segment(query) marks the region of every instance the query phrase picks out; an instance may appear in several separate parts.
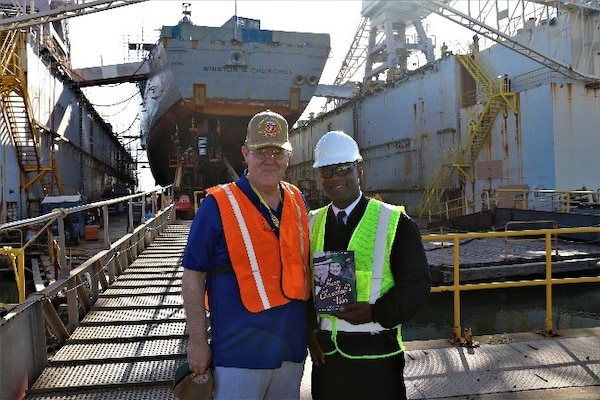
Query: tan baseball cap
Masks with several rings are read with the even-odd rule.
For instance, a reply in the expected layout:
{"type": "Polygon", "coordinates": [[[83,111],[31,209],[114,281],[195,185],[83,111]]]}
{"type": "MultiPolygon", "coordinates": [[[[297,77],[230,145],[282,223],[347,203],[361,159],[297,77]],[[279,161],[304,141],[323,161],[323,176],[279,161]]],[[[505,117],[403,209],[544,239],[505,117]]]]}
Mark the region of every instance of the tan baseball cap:
{"type": "Polygon", "coordinates": [[[269,146],[276,147],[291,151],[292,147],[288,135],[288,124],[283,116],[270,110],[266,110],[253,116],[248,125],[245,144],[250,149],[256,149],[269,146]]]}

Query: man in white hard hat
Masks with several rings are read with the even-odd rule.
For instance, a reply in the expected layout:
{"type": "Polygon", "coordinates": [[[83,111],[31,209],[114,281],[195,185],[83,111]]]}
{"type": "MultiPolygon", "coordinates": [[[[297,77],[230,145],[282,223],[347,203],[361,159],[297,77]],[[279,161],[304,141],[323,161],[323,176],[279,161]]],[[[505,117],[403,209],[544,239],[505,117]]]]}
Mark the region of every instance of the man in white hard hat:
{"type": "Polygon", "coordinates": [[[356,275],[357,303],[342,306],[339,312],[317,315],[315,329],[311,332],[310,351],[313,362],[311,387],[313,399],[340,399],[357,398],[390,399],[407,398],[403,375],[405,359],[400,324],[413,318],[427,301],[431,286],[431,280],[418,226],[405,212],[403,208],[365,197],[360,188],[360,180],[363,174],[362,160],[357,143],[351,137],[340,131],[330,131],[319,140],[315,148],[314,163],[324,191],[331,200],[329,205],[310,212],[309,221],[311,240],[311,255],[325,251],[345,251],[353,253],[356,275]]]}
{"type": "Polygon", "coordinates": [[[210,188],[193,221],[182,261],[183,268],[182,292],[189,334],[189,346],[187,357],[190,369],[197,375],[202,375],[210,367],[214,367],[215,388],[214,399],[274,399],[299,398],[301,381],[307,352],[307,310],[309,306],[310,285],[308,229],[305,199],[298,188],[282,180],[288,165],[292,148],[288,138],[288,123],[280,114],[268,110],[257,114],[248,123],[246,141],[240,149],[248,168],[238,181],[210,188]],[[210,311],[211,342],[207,336],[208,323],[204,303],[206,292],[210,311]]]}

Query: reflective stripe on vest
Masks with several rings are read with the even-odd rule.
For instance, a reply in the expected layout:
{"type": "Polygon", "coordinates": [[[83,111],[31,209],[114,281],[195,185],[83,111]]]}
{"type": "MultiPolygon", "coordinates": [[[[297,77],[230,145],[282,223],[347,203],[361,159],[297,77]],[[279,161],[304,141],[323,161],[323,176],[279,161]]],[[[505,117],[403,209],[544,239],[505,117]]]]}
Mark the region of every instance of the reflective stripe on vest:
{"type": "Polygon", "coordinates": [[[274,233],[264,234],[265,230],[272,231],[271,227],[259,211],[237,185],[232,183],[212,188],[206,191],[215,197],[219,208],[228,251],[239,286],[242,302],[248,311],[257,312],[288,303],[291,299],[304,300],[309,299],[310,275],[308,264],[308,234],[306,213],[302,212],[303,200],[299,190],[292,185],[284,185],[283,207],[278,239],[274,233]]]}

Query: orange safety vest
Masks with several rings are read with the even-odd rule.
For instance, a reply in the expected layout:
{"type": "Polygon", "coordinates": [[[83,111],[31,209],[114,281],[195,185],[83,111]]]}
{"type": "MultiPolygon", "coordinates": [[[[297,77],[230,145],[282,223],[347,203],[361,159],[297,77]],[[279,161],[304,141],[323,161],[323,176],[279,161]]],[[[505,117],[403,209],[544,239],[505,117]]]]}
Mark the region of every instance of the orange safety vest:
{"type": "Polygon", "coordinates": [[[279,230],[279,238],[272,232],[272,228],[252,202],[235,183],[231,183],[214,187],[207,190],[217,201],[223,226],[227,248],[240,289],[241,299],[246,309],[251,312],[258,312],[288,303],[292,300],[308,300],[310,293],[309,240],[307,213],[301,193],[298,188],[288,183],[282,182],[283,192],[283,207],[279,230]]]}

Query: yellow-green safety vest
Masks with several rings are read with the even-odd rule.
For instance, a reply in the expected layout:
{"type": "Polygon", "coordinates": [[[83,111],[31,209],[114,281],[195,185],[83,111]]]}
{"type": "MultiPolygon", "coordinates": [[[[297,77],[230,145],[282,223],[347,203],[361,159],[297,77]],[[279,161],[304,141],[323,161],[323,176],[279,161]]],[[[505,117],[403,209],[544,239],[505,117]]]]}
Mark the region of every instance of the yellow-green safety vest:
{"type": "MultiPolygon", "coordinates": [[[[393,242],[401,214],[404,213],[404,207],[392,205],[376,200],[370,199],[364,214],[353,233],[348,246],[348,250],[354,251],[357,297],[357,302],[368,302],[372,304],[395,285],[389,262],[393,242]]],[[[359,356],[346,354],[338,347],[336,338],[338,331],[347,332],[362,332],[377,333],[387,329],[375,322],[355,325],[328,314],[318,314],[320,330],[332,331],[331,338],[337,349],[328,354],[338,352],[349,358],[380,358],[396,355],[405,349],[401,334],[401,325],[397,326],[397,338],[400,350],[388,354],[380,355],[363,355],[359,356]]],[[[310,233],[311,268],[314,282],[313,253],[323,251],[326,216],[330,205],[310,211],[308,220],[310,233]]]]}

